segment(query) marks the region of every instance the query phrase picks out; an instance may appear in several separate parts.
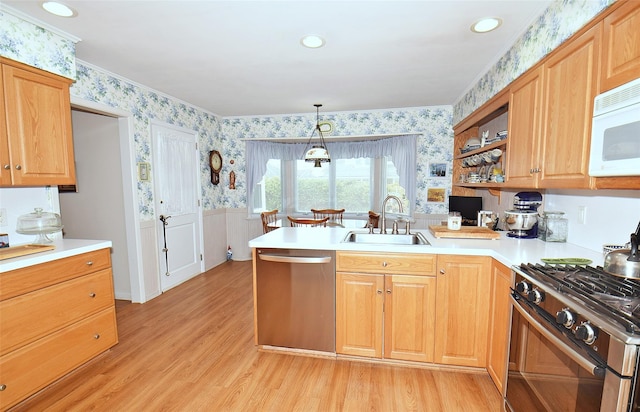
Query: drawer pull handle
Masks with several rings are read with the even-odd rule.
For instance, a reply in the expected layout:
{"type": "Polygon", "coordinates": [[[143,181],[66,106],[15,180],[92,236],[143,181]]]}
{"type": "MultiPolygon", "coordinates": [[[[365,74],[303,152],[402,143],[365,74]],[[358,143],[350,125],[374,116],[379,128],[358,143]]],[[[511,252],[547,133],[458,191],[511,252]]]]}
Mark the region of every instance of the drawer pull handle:
{"type": "Polygon", "coordinates": [[[94,339],[96,339],[96,340],[100,338],[100,334],[96,333],[95,335],[94,333],[94,339]]]}
{"type": "Polygon", "coordinates": [[[6,389],[6,385],[4,384],[0,384],[0,391],[4,391],[6,389]]]}
{"type": "Polygon", "coordinates": [[[93,261],[88,261],[85,263],[89,266],[92,266],[93,265],[93,261]]]}
{"type": "Polygon", "coordinates": [[[92,293],[89,294],[90,299],[91,298],[95,298],[96,296],[96,294],[92,292],[92,293]]]}

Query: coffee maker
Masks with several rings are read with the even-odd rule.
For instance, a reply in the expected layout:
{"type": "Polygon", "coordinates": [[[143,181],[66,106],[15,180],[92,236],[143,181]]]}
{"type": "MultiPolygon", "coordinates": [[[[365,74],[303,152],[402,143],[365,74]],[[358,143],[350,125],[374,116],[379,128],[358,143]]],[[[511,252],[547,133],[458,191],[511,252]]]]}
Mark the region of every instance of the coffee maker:
{"type": "Polygon", "coordinates": [[[509,230],[507,236],[517,238],[537,238],[538,232],[538,209],[542,204],[542,195],[538,192],[520,192],[515,195],[514,200],[513,209],[504,212],[506,225],[509,230]]]}

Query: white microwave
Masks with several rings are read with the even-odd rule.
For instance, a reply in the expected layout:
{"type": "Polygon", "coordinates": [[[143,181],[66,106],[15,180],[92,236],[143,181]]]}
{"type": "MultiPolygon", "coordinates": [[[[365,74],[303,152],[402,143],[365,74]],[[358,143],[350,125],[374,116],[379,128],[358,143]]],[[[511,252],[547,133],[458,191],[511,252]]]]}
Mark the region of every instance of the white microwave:
{"type": "Polygon", "coordinates": [[[589,176],[640,176],[640,78],[623,85],[599,95],[595,98],[590,151],[589,176]]]}

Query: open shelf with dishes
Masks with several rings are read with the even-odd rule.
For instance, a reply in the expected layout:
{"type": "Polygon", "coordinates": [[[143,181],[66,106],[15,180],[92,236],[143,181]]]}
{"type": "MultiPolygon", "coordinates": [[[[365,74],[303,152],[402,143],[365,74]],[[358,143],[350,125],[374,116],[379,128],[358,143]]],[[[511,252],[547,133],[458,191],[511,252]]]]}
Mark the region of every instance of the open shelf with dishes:
{"type": "Polygon", "coordinates": [[[464,194],[465,189],[485,188],[492,189],[504,187],[508,138],[507,125],[508,115],[507,104],[500,104],[488,112],[481,120],[455,135],[454,142],[453,173],[452,185],[455,193],[464,194]]]}

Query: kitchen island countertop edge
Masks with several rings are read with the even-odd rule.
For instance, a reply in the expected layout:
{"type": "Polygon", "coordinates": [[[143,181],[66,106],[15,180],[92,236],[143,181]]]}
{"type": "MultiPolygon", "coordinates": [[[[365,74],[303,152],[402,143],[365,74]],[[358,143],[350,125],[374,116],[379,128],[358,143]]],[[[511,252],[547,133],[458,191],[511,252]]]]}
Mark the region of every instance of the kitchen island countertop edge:
{"type": "MultiPolygon", "coordinates": [[[[518,265],[522,263],[542,263],[540,259],[545,258],[583,258],[592,259],[592,266],[601,266],[605,260],[602,253],[569,243],[551,242],[546,242],[539,239],[521,239],[508,237],[506,231],[500,232],[500,239],[495,240],[473,239],[443,239],[434,237],[429,230],[421,229],[412,230],[412,233],[421,232],[432,245],[403,245],[352,243],[343,243],[343,239],[354,229],[342,228],[294,228],[284,227],[260,236],[249,241],[249,247],[254,248],[312,249],[319,250],[410,253],[427,254],[444,254],[489,256],[507,266],[518,265]]],[[[362,233],[367,233],[366,229],[355,230],[362,233]]]]}

